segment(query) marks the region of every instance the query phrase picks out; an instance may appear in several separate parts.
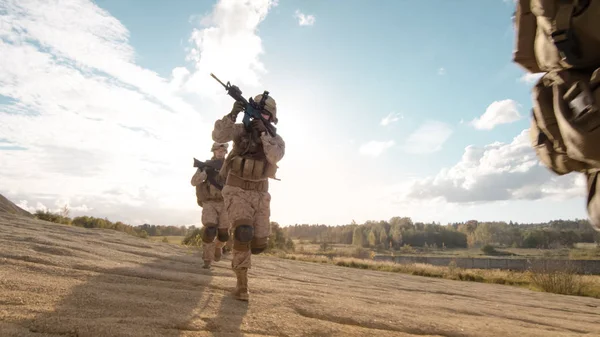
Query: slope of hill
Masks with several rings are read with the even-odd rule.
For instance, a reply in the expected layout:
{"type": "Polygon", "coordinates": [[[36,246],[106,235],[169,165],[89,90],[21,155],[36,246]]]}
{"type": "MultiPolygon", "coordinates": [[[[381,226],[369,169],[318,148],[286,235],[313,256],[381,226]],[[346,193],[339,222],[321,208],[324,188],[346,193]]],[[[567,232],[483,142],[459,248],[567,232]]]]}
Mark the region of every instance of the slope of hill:
{"type": "Polygon", "coordinates": [[[250,303],[233,300],[229,295],[236,283],[227,258],[210,271],[201,269],[202,262],[198,253],[180,246],[146,240],[111,230],[88,229],[55,224],[0,212],[0,329],[2,336],[244,336],[561,336],[600,335],[600,300],[534,292],[508,286],[452,281],[285,260],[263,256],[254,257],[254,265],[250,273],[250,303]]]}
{"type": "Polygon", "coordinates": [[[20,215],[32,218],[33,216],[32,214],[26,211],[19,207],[9,200],[2,195],[0,193],[0,213],[4,213],[20,215]]]}

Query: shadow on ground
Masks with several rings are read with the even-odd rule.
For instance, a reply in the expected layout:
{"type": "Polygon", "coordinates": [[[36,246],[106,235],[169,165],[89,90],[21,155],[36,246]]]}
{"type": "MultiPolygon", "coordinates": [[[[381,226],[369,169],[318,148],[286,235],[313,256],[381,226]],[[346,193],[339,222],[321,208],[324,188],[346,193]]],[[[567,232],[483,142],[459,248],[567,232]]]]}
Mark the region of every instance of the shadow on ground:
{"type": "Polygon", "coordinates": [[[6,290],[4,298],[0,299],[0,329],[3,336],[178,336],[210,334],[216,332],[224,336],[242,336],[241,326],[248,309],[248,303],[235,300],[229,295],[236,283],[227,255],[210,270],[201,269],[202,261],[199,252],[165,244],[150,244],[141,239],[124,237],[121,233],[111,233],[73,228],[61,228],[73,232],[70,236],[56,235],[53,228],[35,233],[12,222],[15,233],[9,238],[13,247],[0,248],[0,286],[6,290]]]}

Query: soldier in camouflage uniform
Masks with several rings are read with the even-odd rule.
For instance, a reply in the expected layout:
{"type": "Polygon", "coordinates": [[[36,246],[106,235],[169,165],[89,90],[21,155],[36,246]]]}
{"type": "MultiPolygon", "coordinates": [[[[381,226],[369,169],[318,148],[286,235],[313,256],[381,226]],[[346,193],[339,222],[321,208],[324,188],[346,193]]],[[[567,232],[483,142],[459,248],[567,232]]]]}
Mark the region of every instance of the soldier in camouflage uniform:
{"type": "MultiPolygon", "coordinates": [[[[217,142],[224,142],[233,141],[233,148],[223,165],[220,173],[225,180],[225,185],[222,191],[226,211],[231,225],[230,229],[233,236],[232,259],[232,267],[237,277],[237,284],[234,294],[234,298],[247,301],[249,297],[247,272],[251,265],[251,254],[261,254],[267,247],[268,239],[271,232],[270,223],[270,206],[271,196],[268,191],[268,178],[275,178],[278,163],[284,155],[285,149],[285,144],[281,136],[277,134],[273,137],[267,133],[264,123],[259,119],[251,120],[250,129],[246,129],[242,123],[235,123],[238,114],[244,110],[244,104],[235,102],[232,111],[216,122],[212,134],[213,140],[217,142]]],[[[269,95],[261,112],[263,119],[277,124],[277,116],[276,101],[269,95]]],[[[255,102],[261,102],[262,94],[254,98],[255,102]]]]}
{"type": "MultiPolygon", "coordinates": [[[[191,180],[191,185],[196,187],[197,202],[202,208],[202,223],[204,227],[203,239],[203,251],[204,269],[210,269],[211,265],[213,261],[220,261],[223,247],[229,239],[229,224],[226,212],[223,211],[224,206],[223,197],[220,190],[211,184],[207,178],[207,174],[206,169],[198,169],[191,180]]],[[[227,153],[228,143],[213,143],[211,150],[213,153],[211,160],[223,161],[227,153]]],[[[219,174],[215,179],[220,180],[219,174]]]]}

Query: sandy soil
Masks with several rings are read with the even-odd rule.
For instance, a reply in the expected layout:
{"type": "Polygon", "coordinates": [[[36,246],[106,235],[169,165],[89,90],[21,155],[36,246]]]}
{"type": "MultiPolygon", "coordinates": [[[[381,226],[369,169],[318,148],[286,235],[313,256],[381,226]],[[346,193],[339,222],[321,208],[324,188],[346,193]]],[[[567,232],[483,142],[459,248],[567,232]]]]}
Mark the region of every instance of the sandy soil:
{"type": "Polygon", "coordinates": [[[0,213],[0,336],[301,336],[600,336],[600,299],[542,293],[506,286],[444,280],[391,273],[361,270],[260,256],[253,257],[254,265],[250,272],[251,302],[236,301],[229,295],[236,282],[227,256],[210,271],[201,269],[200,253],[180,246],[146,240],[111,230],[87,229],[54,224],[17,215],[0,213]]]}

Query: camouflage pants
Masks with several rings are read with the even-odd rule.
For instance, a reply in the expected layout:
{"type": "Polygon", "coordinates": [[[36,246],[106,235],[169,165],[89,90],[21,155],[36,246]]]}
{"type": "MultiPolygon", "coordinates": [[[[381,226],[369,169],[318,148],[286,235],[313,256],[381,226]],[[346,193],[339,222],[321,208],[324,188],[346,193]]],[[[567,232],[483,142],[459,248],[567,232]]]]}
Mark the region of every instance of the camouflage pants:
{"type": "Polygon", "coordinates": [[[590,172],[586,174],[587,178],[588,195],[587,202],[587,209],[590,222],[592,226],[596,231],[600,231],[600,187],[599,170],[594,172],[590,172]]]}
{"type": "MultiPolygon", "coordinates": [[[[229,224],[226,213],[224,210],[224,203],[220,201],[207,201],[203,203],[202,210],[202,223],[205,228],[208,226],[215,226],[219,229],[225,229],[229,228],[229,224]]],[[[205,261],[212,262],[215,257],[215,251],[225,245],[225,242],[221,242],[216,238],[210,243],[203,242],[203,260],[205,261]]]]}
{"type": "Polygon", "coordinates": [[[254,236],[251,244],[253,247],[262,243],[266,243],[271,232],[270,221],[270,203],[271,197],[268,192],[262,192],[247,190],[232,186],[226,185],[222,191],[227,216],[231,224],[230,232],[234,237],[234,243],[232,251],[232,269],[251,268],[251,251],[248,246],[247,249],[239,249],[239,245],[236,244],[235,233],[235,227],[238,225],[251,225],[254,229],[254,236]]]}

